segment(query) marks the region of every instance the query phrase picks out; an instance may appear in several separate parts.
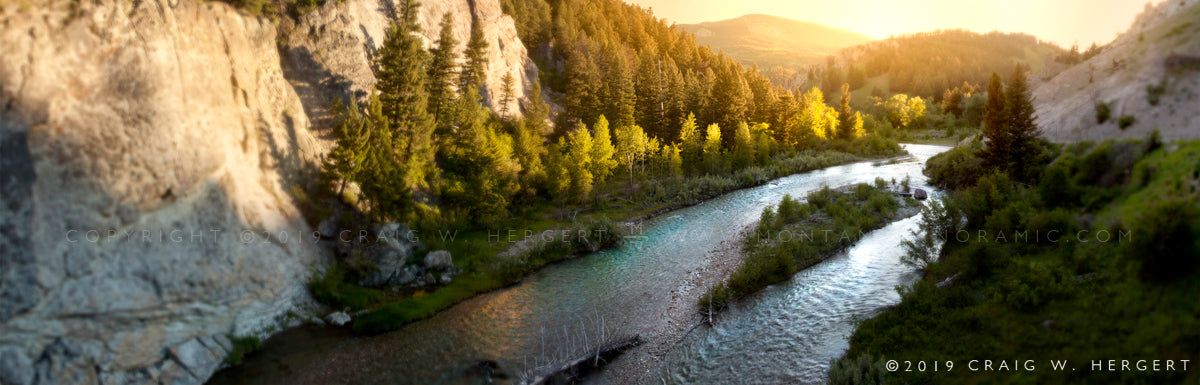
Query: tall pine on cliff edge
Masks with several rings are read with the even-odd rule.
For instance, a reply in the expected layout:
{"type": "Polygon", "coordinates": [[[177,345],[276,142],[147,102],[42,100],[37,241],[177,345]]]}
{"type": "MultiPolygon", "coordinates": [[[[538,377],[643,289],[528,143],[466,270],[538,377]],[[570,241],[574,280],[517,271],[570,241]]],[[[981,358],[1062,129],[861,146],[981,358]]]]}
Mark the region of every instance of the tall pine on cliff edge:
{"type": "Polygon", "coordinates": [[[427,187],[426,177],[432,174],[434,151],[432,136],[435,125],[433,118],[427,111],[428,101],[426,86],[426,67],[428,63],[428,55],[419,36],[420,28],[417,20],[419,4],[413,0],[401,0],[398,11],[401,20],[391,26],[377,56],[376,71],[384,115],[391,125],[394,155],[403,165],[403,183],[409,188],[427,187]]]}

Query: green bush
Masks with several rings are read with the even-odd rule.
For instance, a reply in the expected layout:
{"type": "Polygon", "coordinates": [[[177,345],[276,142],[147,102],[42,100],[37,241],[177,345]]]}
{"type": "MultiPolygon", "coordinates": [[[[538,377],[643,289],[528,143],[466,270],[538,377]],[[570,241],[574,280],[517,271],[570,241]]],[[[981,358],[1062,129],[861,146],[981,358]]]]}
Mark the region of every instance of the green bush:
{"type": "Polygon", "coordinates": [[[1109,103],[1102,101],[1100,101],[1095,104],[1095,114],[1098,124],[1103,124],[1111,118],[1111,107],[1109,103]]]}
{"type": "Polygon", "coordinates": [[[232,365],[239,365],[247,354],[249,354],[260,349],[262,345],[260,339],[254,336],[238,337],[231,336],[229,338],[233,347],[224,359],[225,363],[232,365]]]}
{"type": "Polygon", "coordinates": [[[1178,198],[1150,203],[1149,210],[1138,214],[1130,225],[1132,242],[1127,244],[1129,254],[1137,257],[1141,263],[1141,273],[1144,278],[1162,281],[1170,280],[1192,273],[1200,263],[1200,239],[1192,234],[1200,234],[1200,211],[1197,207],[1197,199],[1183,199],[1178,198]]]}
{"type": "Polygon", "coordinates": [[[929,177],[929,183],[945,189],[959,189],[974,185],[977,179],[985,173],[983,169],[982,160],[976,155],[982,148],[982,144],[977,139],[968,145],[959,146],[930,158],[922,172],[929,177]]]}
{"type": "Polygon", "coordinates": [[[827,385],[881,385],[885,384],[885,379],[886,369],[882,361],[874,361],[869,354],[862,354],[855,359],[851,359],[847,357],[832,362],[828,374],[828,378],[827,385]]]}
{"type": "Polygon", "coordinates": [[[1166,88],[1166,81],[1165,77],[1162,81],[1157,84],[1149,84],[1146,86],[1147,96],[1147,100],[1150,105],[1155,106],[1159,104],[1161,97],[1165,92],[1166,88]]]}
{"type": "Polygon", "coordinates": [[[1122,115],[1118,120],[1118,127],[1121,129],[1125,129],[1133,125],[1136,120],[1134,116],[1130,115],[1122,115]]]}

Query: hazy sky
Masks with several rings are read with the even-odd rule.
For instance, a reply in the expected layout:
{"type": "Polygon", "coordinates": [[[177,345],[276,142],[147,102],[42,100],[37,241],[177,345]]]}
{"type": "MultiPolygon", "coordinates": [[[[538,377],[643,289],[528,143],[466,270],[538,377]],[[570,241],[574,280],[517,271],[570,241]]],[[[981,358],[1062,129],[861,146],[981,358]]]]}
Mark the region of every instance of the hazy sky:
{"type": "Polygon", "coordinates": [[[1146,4],[1145,0],[864,0],[624,0],[630,3],[651,7],[656,16],[684,24],[727,19],[747,14],[761,13],[814,22],[861,33],[879,39],[894,34],[960,28],[981,32],[995,31],[1022,32],[1068,47],[1076,41],[1084,48],[1093,42],[1103,44],[1112,40],[1117,33],[1127,29],[1146,4]]]}

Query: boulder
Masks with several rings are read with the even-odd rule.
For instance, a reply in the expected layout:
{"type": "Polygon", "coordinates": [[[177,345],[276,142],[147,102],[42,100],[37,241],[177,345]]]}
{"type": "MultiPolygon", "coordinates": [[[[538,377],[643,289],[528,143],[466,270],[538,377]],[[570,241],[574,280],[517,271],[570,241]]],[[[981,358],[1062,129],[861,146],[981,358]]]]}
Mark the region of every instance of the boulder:
{"type": "Polygon", "coordinates": [[[337,237],[338,230],[339,230],[337,221],[335,217],[329,217],[319,223],[318,227],[318,231],[321,237],[326,238],[333,238],[337,237]]]}
{"type": "Polygon", "coordinates": [[[450,252],[445,250],[436,250],[427,254],[425,258],[425,266],[427,270],[438,271],[445,271],[453,268],[452,256],[450,252]]]}
{"type": "Polygon", "coordinates": [[[374,268],[359,284],[370,287],[384,287],[405,284],[409,279],[405,271],[405,264],[412,255],[415,246],[412,242],[415,238],[411,230],[404,224],[393,223],[380,226],[374,232],[376,243],[362,248],[364,254],[370,261],[374,268]]]}
{"type": "Polygon", "coordinates": [[[351,321],[351,317],[347,313],[343,312],[335,312],[328,315],[324,318],[325,322],[331,325],[336,326],[343,326],[351,321]]]}
{"type": "Polygon", "coordinates": [[[917,189],[916,188],[913,194],[913,197],[918,200],[924,200],[928,198],[927,192],[925,190],[921,189],[917,189]]]}

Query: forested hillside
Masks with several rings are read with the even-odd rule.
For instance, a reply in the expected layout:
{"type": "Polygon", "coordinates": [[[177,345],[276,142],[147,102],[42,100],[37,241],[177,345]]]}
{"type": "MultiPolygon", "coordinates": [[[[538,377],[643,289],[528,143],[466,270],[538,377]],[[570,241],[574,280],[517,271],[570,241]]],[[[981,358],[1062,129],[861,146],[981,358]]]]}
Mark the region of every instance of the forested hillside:
{"type": "Polygon", "coordinates": [[[865,35],[816,23],[763,14],[751,14],[732,19],[694,24],[679,25],[685,30],[694,34],[698,43],[727,54],[747,65],[756,65],[767,70],[768,78],[777,66],[782,69],[801,70],[810,65],[822,64],[827,56],[836,54],[841,49],[866,43],[876,39],[865,35]]]}
{"type": "MultiPolygon", "coordinates": [[[[396,292],[360,288],[365,266],[355,252],[342,252],[339,265],[312,284],[313,296],[334,307],[381,308],[354,326],[365,331],[386,330],[423,317],[475,293],[515,281],[531,269],[614,240],[588,240],[499,256],[506,244],[486,241],[487,231],[502,228],[542,229],[572,227],[612,229],[608,218],[625,219],[694,203],[735,189],[760,184],[774,178],[873,156],[890,156],[903,152],[895,141],[874,132],[884,127],[843,100],[835,109],[815,86],[800,95],[774,86],[754,68],[695,44],[694,37],[654,17],[649,11],[614,0],[580,0],[576,1],[512,0],[501,4],[514,18],[522,42],[530,45],[541,70],[521,115],[487,109],[479,100],[490,43],[479,36],[476,22],[467,42],[456,41],[453,22],[448,15],[431,47],[423,47],[416,17],[420,5],[412,0],[400,2],[397,19],[375,57],[376,90],[363,100],[338,104],[337,145],[325,163],[317,201],[336,203],[344,221],[407,222],[419,230],[463,229],[470,241],[436,245],[452,250],[463,274],[432,294],[411,290],[396,292]],[[454,47],[466,44],[461,58],[454,47]]],[[[505,79],[501,100],[508,100],[513,81],[505,79]]],[[[311,207],[317,213],[331,208],[311,207]]]]}
{"type": "Polygon", "coordinates": [[[1007,73],[1016,64],[1023,64],[1035,72],[1041,71],[1047,61],[1052,62],[1067,52],[1062,48],[1027,34],[993,32],[984,34],[963,30],[941,30],[898,36],[844,49],[822,67],[812,69],[807,76],[820,84],[826,92],[834,90],[844,82],[849,83],[852,90],[866,89],[870,94],[902,93],[940,100],[945,92],[966,83],[977,85],[986,84],[991,73],[1007,73]]]}

